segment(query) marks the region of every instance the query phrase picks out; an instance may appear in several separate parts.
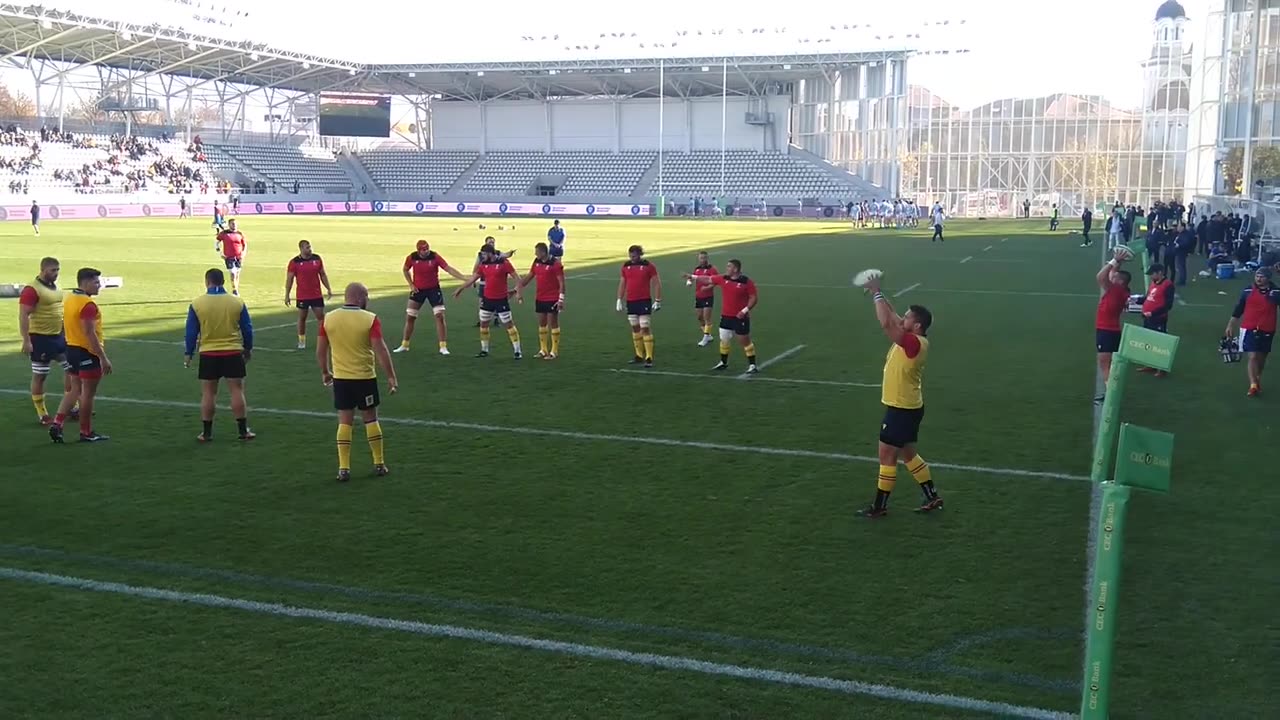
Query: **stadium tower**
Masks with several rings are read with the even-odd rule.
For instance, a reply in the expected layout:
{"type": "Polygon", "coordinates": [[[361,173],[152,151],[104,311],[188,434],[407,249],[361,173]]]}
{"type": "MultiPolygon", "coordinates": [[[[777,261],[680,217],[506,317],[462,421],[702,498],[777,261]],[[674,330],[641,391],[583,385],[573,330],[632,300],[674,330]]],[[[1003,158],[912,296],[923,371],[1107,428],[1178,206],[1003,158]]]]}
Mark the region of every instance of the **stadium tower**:
{"type": "MultiPolygon", "coordinates": [[[[1143,62],[1144,84],[1142,112],[1142,148],[1144,171],[1143,186],[1152,188],[1181,187],[1185,175],[1190,99],[1189,85],[1192,73],[1191,47],[1187,35],[1188,19],[1182,5],[1175,0],[1166,0],[1156,11],[1153,27],[1153,43],[1150,56],[1143,62]]],[[[1139,198],[1144,202],[1173,198],[1139,198]]]]}

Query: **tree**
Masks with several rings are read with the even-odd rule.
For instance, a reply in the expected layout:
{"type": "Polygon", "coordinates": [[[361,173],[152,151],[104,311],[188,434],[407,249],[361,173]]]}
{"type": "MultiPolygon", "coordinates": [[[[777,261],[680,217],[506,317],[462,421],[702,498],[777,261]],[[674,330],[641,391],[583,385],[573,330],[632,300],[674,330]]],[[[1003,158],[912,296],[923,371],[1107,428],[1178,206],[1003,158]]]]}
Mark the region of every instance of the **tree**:
{"type": "Polygon", "coordinates": [[[210,104],[193,102],[189,112],[185,104],[172,112],[172,123],[176,126],[185,127],[189,118],[193,129],[200,129],[212,124],[219,124],[222,118],[221,111],[218,106],[210,104]]]}
{"type": "Polygon", "coordinates": [[[13,92],[4,84],[0,82],[0,117],[18,118],[35,117],[35,104],[30,97],[21,91],[13,92]]]}

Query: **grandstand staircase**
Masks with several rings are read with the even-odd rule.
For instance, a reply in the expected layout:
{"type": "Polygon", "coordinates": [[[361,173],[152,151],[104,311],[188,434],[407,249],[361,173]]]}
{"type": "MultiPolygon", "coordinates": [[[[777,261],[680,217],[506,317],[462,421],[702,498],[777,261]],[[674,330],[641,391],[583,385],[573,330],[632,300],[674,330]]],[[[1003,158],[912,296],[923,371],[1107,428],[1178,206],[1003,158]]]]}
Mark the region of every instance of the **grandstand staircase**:
{"type": "Polygon", "coordinates": [[[447,197],[453,197],[456,193],[460,193],[467,184],[476,173],[484,161],[486,156],[480,153],[471,165],[469,165],[448,189],[444,195],[447,197]]]}
{"type": "Polygon", "coordinates": [[[630,197],[634,199],[640,199],[645,198],[656,181],[658,176],[660,165],[656,154],[652,163],[646,170],[633,190],[630,197]]]}
{"type": "Polygon", "coordinates": [[[265,174],[229,153],[224,151],[220,145],[205,142],[204,147],[205,152],[215,176],[237,183],[242,180],[235,173],[241,174],[250,182],[262,181],[266,183],[269,189],[274,183],[265,174]],[[226,171],[232,169],[232,174],[226,171]]]}
{"type": "Polygon", "coordinates": [[[353,192],[360,196],[359,190],[362,186],[366,186],[368,191],[361,196],[362,198],[371,194],[380,194],[384,191],[377,184],[358,158],[347,149],[343,149],[336,157],[338,165],[344,172],[352,184],[353,192]]]}

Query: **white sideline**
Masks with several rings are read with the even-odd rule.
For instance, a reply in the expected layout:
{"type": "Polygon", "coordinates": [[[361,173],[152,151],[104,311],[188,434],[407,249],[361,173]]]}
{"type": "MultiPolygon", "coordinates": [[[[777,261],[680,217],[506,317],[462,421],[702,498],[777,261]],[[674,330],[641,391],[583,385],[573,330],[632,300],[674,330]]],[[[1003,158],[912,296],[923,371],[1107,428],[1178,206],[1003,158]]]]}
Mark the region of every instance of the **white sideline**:
{"type": "Polygon", "coordinates": [[[253,331],[257,332],[292,327],[296,327],[297,323],[295,322],[284,323],[280,324],[262,327],[255,327],[253,331]]]}
{"type": "Polygon", "coordinates": [[[991,251],[990,250],[994,247],[991,245],[984,247],[983,252],[991,251]]]}
{"type": "MultiPolygon", "coordinates": [[[[757,365],[758,369],[762,370],[788,357],[797,353],[807,347],[803,344],[794,347],[768,360],[762,362],[757,365]]],[[[747,380],[753,376],[745,372],[737,376],[737,380],[747,380]]]]}
{"type": "Polygon", "coordinates": [[[973,259],[973,256],[967,256],[959,262],[959,264],[963,264],[967,263],[973,259]]]}
{"type": "MultiPolygon", "coordinates": [[[[871,388],[879,388],[881,384],[824,380],[766,377],[757,375],[751,377],[751,382],[771,382],[775,383],[848,387],[871,388]]],[[[646,370],[637,370],[622,368],[609,368],[607,372],[643,375],[649,375],[692,378],[701,380],[708,379],[731,379],[736,380],[740,377],[713,373],[707,373],[703,374],[672,371],[646,370]]]]}
{"type": "MultiPolygon", "coordinates": [[[[728,452],[876,464],[880,463],[877,457],[834,452],[772,447],[757,445],[742,445],[629,435],[619,435],[558,430],[536,427],[514,427],[465,422],[380,416],[380,422],[386,424],[560,438],[584,441],[598,441],[687,448],[728,452]]],[[[1077,481],[1086,481],[1087,476],[1061,472],[989,467],[931,461],[931,467],[990,475],[1077,481]]],[[[199,410],[199,403],[163,400],[99,396],[98,401],[167,408],[199,410]]],[[[334,418],[333,411],[319,411],[257,407],[250,405],[250,413],[316,418],[330,420],[334,418]]],[[[0,394],[29,396],[29,389],[0,388],[0,394]]],[[[60,397],[49,393],[48,398],[60,397]]],[[[219,410],[226,410],[226,406],[219,406],[219,410]]]]}
{"type": "Polygon", "coordinates": [[[490,645],[520,648],[578,657],[746,680],[762,683],[819,689],[850,695],[860,695],[901,703],[912,703],[1013,717],[1053,720],[1073,717],[1062,712],[956,695],[933,693],[884,685],[756,667],[711,662],[691,657],[638,652],[604,646],[544,639],[463,626],[435,624],[315,608],[300,607],[211,594],[186,592],[31,571],[0,566],[0,578],[88,592],[103,593],[204,607],[236,610],[264,615],[407,633],[428,637],[463,640],[490,645]]]}
{"type": "Polygon", "coordinates": [[[920,287],[922,283],[917,282],[894,293],[892,297],[896,298],[901,296],[915,289],[920,287]]]}
{"type": "MultiPolygon", "coordinates": [[[[142,344],[147,344],[178,347],[184,347],[185,343],[181,341],[167,341],[133,338],[111,338],[107,344],[121,343],[119,342],[142,344]]],[[[252,352],[298,352],[294,349],[290,349],[263,347],[255,345],[252,352]]]]}

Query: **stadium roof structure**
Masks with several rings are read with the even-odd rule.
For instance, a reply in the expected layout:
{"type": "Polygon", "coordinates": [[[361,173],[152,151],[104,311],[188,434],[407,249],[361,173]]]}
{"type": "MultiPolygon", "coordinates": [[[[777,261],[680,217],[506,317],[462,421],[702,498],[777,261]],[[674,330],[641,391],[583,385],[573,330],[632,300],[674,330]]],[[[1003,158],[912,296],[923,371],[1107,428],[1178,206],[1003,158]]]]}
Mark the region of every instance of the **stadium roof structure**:
{"type": "Polygon", "coordinates": [[[488,62],[401,64],[369,64],[277,49],[261,43],[217,37],[172,26],[133,24],[32,5],[0,3],[0,59],[13,63],[17,57],[72,66],[98,66],[125,72],[134,80],[147,76],[190,78],[194,85],[220,83],[307,93],[330,91],[368,92],[458,100],[529,99],[574,96],[690,96],[716,94],[758,95],[773,83],[789,83],[859,65],[906,59],[915,53],[911,48],[762,54],[758,55],[559,60],[532,62],[488,62]]]}

